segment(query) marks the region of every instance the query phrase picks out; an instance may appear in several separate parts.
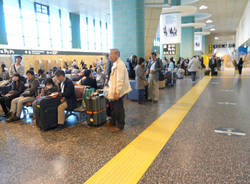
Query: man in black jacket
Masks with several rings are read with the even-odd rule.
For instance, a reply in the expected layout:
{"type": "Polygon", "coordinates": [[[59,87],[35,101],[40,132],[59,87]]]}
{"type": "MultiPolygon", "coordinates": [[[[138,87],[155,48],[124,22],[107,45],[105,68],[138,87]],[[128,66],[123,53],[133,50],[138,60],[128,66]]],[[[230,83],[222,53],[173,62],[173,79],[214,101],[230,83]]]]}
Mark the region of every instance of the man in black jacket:
{"type": "Polygon", "coordinates": [[[5,121],[9,122],[16,121],[20,119],[21,112],[23,108],[24,103],[28,102],[32,102],[34,101],[36,97],[38,92],[39,82],[35,77],[33,71],[28,70],[26,73],[26,74],[28,81],[28,88],[22,93],[20,97],[14,99],[11,103],[11,108],[10,113],[11,111],[11,117],[7,120],[5,121]]]}
{"type": "Polygon", "coordinates": [[[58,107],[58,122],[59,128],[63,128],[65,120],[65,115],[64,113],[65,109],[72,110],[73,110],[77,107],[77,103],[74,86],[72,81],[69,79],[65,77],[65,75],[64,71],[60,70],[59,69],[56,73],[56,77],[58,81],[60,81],[59,89],[60,93],[60,96],[63,97],[63,98],[60,105],[58,107]]]}
{"type": "Polygon", "coordinates": [[[23,92],[25,89],[23,81],[20,80],[20,75],[18,74],[14,74],[13,79],[14,81],[12,83],[12,88],[10,92],[4,96],[2,97],[0,97],[0,103],[4,112],[6,117],[10,116],[9,115],[9,110],[7,109],[10,109],[11,105],[11,101],[16,98],[20,96],[23,92]]]}

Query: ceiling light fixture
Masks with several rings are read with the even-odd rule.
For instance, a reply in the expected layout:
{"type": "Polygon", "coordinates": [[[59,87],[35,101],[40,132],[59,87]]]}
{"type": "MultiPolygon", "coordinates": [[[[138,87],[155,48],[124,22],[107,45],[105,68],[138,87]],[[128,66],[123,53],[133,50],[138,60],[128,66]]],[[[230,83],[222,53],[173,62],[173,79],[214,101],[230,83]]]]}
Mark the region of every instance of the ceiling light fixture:
{"type": "Polygon", "coordinates": [[[215,31],[215,28],[211,28],[210,31],[215,31]]]}
{"type": "Polygon", "coordinates": [[[215,40],[218,40],[220,38],[218,37],[214,37],[215,40]]]}
{"type": "Polygon", "coordinates": [[[214,22],[210,19],[205,22],[207,23],[210,24],[208,23],[212,23],[214,22]]]}
{"type": "Polygon", "coordinates": [[[201,5],[199,9],[202,10],[204,10],[208,8],[206,5],[201,5]]]}

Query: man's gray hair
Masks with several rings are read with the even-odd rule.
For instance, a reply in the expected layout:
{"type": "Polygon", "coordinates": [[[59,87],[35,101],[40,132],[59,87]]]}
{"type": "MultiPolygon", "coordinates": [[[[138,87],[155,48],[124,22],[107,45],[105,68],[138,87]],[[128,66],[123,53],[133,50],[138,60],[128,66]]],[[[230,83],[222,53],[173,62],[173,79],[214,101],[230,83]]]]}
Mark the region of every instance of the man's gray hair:
{"type": "Polygon", "coordinates": [[[120,53],[119,49],[113,48],[114,49],[110,49],[110,51],[114,51],[116,55],[120,55],[120,53]]]}

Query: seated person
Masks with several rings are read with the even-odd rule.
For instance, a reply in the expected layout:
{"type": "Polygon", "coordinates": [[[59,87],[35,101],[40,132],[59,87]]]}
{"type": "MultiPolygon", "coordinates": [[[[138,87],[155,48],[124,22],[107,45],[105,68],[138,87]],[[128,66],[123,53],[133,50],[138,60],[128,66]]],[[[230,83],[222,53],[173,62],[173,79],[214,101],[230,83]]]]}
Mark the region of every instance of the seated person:
{"type": "Polygon", "coordinates": [[[26,73],[26,74],[28,81],[28,88],[22,93],[20,97],[14,99],[11,103],[11,108],[10,112],[11,114],[10,118],[5,121],[10,122],[11,122],[15,121],[20,120],[21,111],[22,111],[24,103],[29,102],[33,102],[35,99],[36,98],[39,85],[39,83],[38,79],[35,78],[34,73],[33,71],[28,70],[26,73]]]}
{"type": "MultiPolygon", "coordinates": [[[[47,96],[51,95],[51,94],[59,91],[58,87],[53,81],[51,78],[48,78],[45,82],[45,87],[42,89],[40,97],[45,96],[47,96]]],[[[33,112],[33,117],[34,119],[37,117],[35,117],[37,109],[36,104],[37,101],[35,100],[32,104],[34,114],[33,112]]]]}
{"type": "Polygon", "coordinates": [[[8,109],[10,109],[11,105],[11,101],[16,98],[20,96],[22,92],[26,89],[25,88],[23,81],[20,80],[20,75],[17,73],[13,75],[13,77],[12,88],[10,92],[4,96],[0,97],[0,101],[1,105],[6,117],[10,116],[8,115],[10,114],[8,109]]]}
{"type": "Polygon", "coordinates": [[[46,74],[45,74],[43,69],[39,69],[38,72],[38,78],[41,83],[43,83],[46,79],[46,74]]]}
{"type": "Polygon", "coordinates": [[[56,77],[59,82],[60,80],[59,91],[59,95],[64,98],[61,100],[61,104],[58,107],[58,128],[59,130],[64,127],[65,118],[65,114],[64,113],[65,109],[72,110],[74,110],[77,106],[77,100],[76,98],[74,86],[72,81],[69,79],[65,77],[65,72],[61,70],[58,70],[56,73],[56,77]]]}
{"type": "Polygon", "coordinates": [[[104,87],[105,78],[105,74],[103,72],[102,68],[99,67],[97,70],[96,80],[97,82],[97,86],[100,90],[101,89],[104,87]]]}
{"type": "Polygon", "coordinates": [[[81,85],[88,86],[92,88],[98,89],[97,88],[97,84],[96,80],[91,77],[91,71],[89,70],[85,70],[84,75],[85,78],[82,80],[81,85]]]}
{"type": "Polygon", "coordinates": [[[10,76],[9,78],[9,73],[7,71],[6,65],[4,64],[1,65],[2,71],[1,75],[0,73],[0,78],[3,80],[9,80],[10,76]]]}

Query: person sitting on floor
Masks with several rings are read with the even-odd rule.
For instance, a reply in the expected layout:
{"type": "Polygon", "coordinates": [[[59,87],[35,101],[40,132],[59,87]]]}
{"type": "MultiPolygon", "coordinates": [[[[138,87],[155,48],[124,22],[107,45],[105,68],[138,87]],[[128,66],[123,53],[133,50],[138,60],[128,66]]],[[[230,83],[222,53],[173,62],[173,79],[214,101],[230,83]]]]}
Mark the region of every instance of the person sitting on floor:
{"type": "Polygon", "coordinates": [[[91,76],[91,71],[89,70],[85,70],[84,75],[85,79],[83,81],[82,79],[81,85],[88,86],[92,88],[98,89],[97,88],[97,83],[95,78],[94,80],[91,76]]]}
{"type": "MultiPolygon", "coordinates": [[[[40,97],[47,96],[51,95],[51,94],[59,91],[59,89],[57,85],[55,84],[51,78],[48,78],[45,82],[45,86],[42,90],[40,96],[40,97]]],[[[37,106],[36,107],[37,103],[37,100],[35,100],[32,104],[33,110],[34,114],[33,112],[33,118],[35,123],[36,116],[37,106]]]]}
{"type": "Polygon", "coordinates": [[[11,106],[11,101],[16,98],[20,96],[21,94],[25,89],[23,81],[20,80],[20,75],[16,73],[13,77],[12,88],[10,92],[4,96],[0,97],[0,101],[1,105],[6,117],[9,117],[10,113],[9,114],[9,110],[11,106]]]}
{"type": "Polygon", "coordinates": [[[57,80],[60,81],[59,90],[60,91],[59,95],[64,98],[61,101],[61,103],[58,107],[58,130],[64,128],[65,116],[64,112],[66,109],[69,110],[74,110],[77,106],[77,101],[75,93],[75,89],[73,83],[70,79],[66,78],[65,75],[64,71],[60,70],[59,69],[56,73],[57,80]]]}
{"type": "Polygon", "coordinates": [[[26,73],[26,74],[28,81],[28,88],[22,93],[20,97],[14,99],[11,103],[11,107],[10,114],[11,112],[10,118],[5,121],[10,122],[20,120],[21,111],[22,111],[24,103],[28,102],[32,102],[34,101],[36,96],[37,96],[38,91],[39,83],[38,79],[35,78],[34,73],[33,71],[28,70],[26,73]]]}

